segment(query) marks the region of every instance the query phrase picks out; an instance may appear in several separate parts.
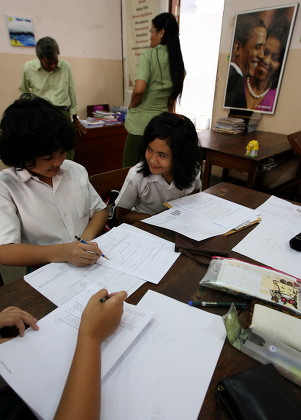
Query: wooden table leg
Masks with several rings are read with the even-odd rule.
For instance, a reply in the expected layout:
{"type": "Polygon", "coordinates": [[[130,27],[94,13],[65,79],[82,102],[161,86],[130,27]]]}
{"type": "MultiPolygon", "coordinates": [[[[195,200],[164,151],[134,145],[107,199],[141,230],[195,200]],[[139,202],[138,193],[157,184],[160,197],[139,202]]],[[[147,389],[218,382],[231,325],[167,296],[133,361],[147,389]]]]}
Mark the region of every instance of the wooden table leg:
{"type": "Polygon", "coordinates": [[[205,164],[204,171],[202,179],[202,190],[209,188],[210,179],[212,167],[212,163],[211,165],[206,159],[205,164]]]}
{"type": "Polygon", "coordinates": [[[247,185],[245,185],[249,188],[254,188],[255,184],[256,176],[258,168],[258,165],[256,164],[250,167],[248,172],[247,185]]]}

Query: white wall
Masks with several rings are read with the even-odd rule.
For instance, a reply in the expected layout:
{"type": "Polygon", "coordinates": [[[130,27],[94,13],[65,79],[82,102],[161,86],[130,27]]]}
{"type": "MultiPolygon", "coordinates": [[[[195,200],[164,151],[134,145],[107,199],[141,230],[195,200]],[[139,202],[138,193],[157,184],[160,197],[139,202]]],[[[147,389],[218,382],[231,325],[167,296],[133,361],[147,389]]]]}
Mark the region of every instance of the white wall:
{"type": "Polygon", "coordinates": [[[4,52],[14,54],[30,54],[30,50],[34,55],[34,48],[30,47],[14,47],[9,45],[9,38],[4,15],[9,14],[19,17],[28,17],[32,19],[33,23],[36,41],[40,38],[46,36],[50,36],[56,39],[61,49],[61,55],[71,57],[114,59],[121,59],[121,15],[120,0],[53,0],[49,1],[33,0],[1,0],[0,5],[0,10],[2,15],[0,23],[0,52],[4,52]]]}

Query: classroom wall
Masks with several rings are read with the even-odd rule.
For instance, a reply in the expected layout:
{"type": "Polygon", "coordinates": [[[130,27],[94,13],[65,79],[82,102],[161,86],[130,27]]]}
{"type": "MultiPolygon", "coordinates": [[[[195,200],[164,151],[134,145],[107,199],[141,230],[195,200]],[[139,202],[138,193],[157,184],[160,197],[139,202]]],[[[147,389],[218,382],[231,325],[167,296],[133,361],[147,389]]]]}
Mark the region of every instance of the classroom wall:
{"type": "MultiPolygon", "coordinates": [[[[301,68],[301,45],[300,41],[301,31],[301,12],[300,7],[297,15],[288,55],[282,80],[281,88],[277,104],[276,110],[274,115],[263,114],[258,130],[276,132],[286,134],[301,130],[300,108],[301,86],[300,80],[301,68]]],[[[220,48],[213,112],[212,124],[214,125],[219,117],[228,115],[229,110],[223,108],[224,96],[228,67],[228,57],[230,53],[236,12],[240,12],[289,4],[293,4],[293,2],[288,0],[251,0],[225,0],[225,5],[223,17],[220,48]]]]}
{"type": "Polygon", "coordinates": [[[84,118],[86,114],[86,105],[98,103],[108,103],[112,105],[123,105],[122,66],[121,25],[121,11],[120,0],[53,0],[49,2],[42,2],[38,0],[1,0],[0,5],[1,16],[0,21],[0,78],[1,82],[0,97],[0,116],[3,111],[19,94],[18,88],[24,62],[36,58],[34,47],[14,47],[10,45],[5,16],[10,14],[15,16],[32,18],[36,40],[46,36],[51,36],[58,42],[61,52],[60,57],[66,59],[71,65],[75,83],[80,117],[84,118]]]}

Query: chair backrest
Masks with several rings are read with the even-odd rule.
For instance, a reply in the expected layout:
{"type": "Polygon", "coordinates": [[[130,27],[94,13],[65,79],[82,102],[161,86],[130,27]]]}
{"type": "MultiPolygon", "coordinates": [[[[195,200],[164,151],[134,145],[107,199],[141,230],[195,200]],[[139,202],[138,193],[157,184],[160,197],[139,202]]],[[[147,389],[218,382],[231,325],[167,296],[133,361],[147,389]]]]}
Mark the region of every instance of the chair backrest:
{"type": "Polygon", "coordinates": [[[287,136],[291,146],[296,155],[299,155],[300,159],[301,157],[301,131],[298,131],[287,136]]]}
{"type": "Polygon", "coordinates": [[[120,190],[123,184],[130,167],[125,167],[127,168],[123,168],[110,171],[97,174],[90,177],[90,181],[92,185],[104,201],[110,194],[111,190],[120,190]]]}

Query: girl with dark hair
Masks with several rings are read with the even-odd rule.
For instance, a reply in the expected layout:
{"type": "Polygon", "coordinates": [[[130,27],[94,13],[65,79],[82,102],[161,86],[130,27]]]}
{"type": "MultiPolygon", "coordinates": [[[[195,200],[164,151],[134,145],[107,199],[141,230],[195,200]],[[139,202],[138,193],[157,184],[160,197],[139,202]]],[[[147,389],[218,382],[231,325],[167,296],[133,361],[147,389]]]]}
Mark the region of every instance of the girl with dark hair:
{"type": "Polygon", "coordinates": [[[150,44],[150,48],[143,51],[139,61],[135,84],[125,123],[125,127],[128,133],[124,151],[123,166],[125,167],[134,165],[139,162],[139,145],[141,142],[144,130],[149,121],[155,116],[167,111],[172,112],[177,98],[182,94],[185,72],[179,39],[179,26],[174,16],[170,13],[161,13],[152,20],[150,44]]]}
{"type": "Polygon", "coordinates": [[[95,242],[83,243],[75,240],[75,235],[79,235],[86,241],[90,241],[101,233],[107,221],[106,206],[89,182],[87,171],[80,165],[70,160],[66,160],[66,152],[74,147],[75,139],[75,131],[73,126],[53,104],[32,94],[24,94],[6,109],[0,124],[0,158],[9,168],[0,171],[0,264],[32,267],[52,262],[69,262],[77,266],[91,265],[103,254],[95,242]]]}
{"type": "Polygon", "coordinates": [[[153,118],[146,127],[141,145],[142,161],[130,169],[123,186],[115,202],[117,206],[116,215],[119,222],[133,223],[144,219],[165,209],[164,202],[185,196],[199,190],[201,186],[200,177],[200,172],[198,138],[194,125],[188,118],[180,115],[165,112],[153,118]]]}

